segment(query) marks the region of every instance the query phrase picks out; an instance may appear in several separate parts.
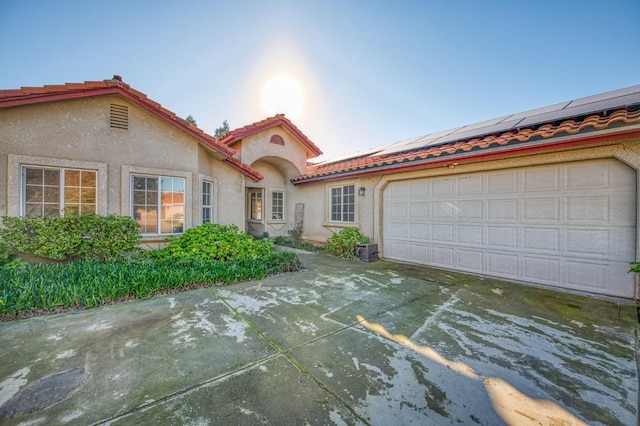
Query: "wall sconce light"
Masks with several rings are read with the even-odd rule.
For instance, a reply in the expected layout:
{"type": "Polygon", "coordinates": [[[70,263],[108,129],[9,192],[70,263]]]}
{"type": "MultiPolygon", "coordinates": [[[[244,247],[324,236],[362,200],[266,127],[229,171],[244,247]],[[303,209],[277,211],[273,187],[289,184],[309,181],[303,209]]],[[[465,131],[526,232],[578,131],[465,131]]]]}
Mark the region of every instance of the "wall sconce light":
{"type": "Polygon", "coordinates": [[[360,196],[364,196],[365,194],[365,187],[360,187],[358,193],[360,196]]]}

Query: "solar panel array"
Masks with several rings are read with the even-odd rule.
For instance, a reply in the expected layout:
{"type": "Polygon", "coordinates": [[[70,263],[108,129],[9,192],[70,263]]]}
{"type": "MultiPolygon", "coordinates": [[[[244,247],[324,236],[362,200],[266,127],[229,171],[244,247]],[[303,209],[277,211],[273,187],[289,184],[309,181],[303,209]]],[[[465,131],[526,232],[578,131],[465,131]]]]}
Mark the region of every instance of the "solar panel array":
{"type": "Polygon", "coordinates": [[[604,93],[515,114],[435,133],[401,141],[387,146],[334,159],[324,162],[329,163],[367,156],[382,155],[398,153],[485,136],[562,120],[634,105],[640,105],[640,85],[604,93]]]}

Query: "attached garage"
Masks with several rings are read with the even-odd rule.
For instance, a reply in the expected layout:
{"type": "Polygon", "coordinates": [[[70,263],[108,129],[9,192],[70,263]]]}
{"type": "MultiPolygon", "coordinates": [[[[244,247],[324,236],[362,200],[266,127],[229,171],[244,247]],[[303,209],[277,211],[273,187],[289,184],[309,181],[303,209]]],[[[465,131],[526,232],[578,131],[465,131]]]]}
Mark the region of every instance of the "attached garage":
{"type": "Polygon", "coordinates": [[[636,171],[616,159],[611,158],[455,175],[455,169],[445,176],[392,181],[383,190],[382,244],[384,258],[455,270],[612,296],[630,298],[634,296],[635,277],[628,273],[629,262],[636,259],[636,171]]]}
{"type": "MultiPolygon", "coordinates": [[[[328,217],[322,224],[323,230],[313,231],[316,241],[323,231],[337,232],[343,226],[354,226],[377,243],[383,258],[599,295],[640,300],[640,274],[628,273],[631,261],[640,261],[640,243],[638,235],[638,171],[640,167],[640,85],[626,88],[417,137],[309,167],[306,175],[291,180],[294,185],[307,188],[319,198],[333,186],[347,184],[358,188],[351,223],[335,223],[328,217]]],[[[334,202],[325,195],[327,207],[334,202]]]]}

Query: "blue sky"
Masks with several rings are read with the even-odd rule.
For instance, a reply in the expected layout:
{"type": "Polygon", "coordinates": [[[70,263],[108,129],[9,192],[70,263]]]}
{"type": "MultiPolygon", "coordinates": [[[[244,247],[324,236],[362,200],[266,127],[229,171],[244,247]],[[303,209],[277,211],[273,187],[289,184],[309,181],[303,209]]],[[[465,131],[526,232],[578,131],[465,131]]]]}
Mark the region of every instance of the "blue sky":
{"type": "Polygon", "coordinates": [[[70,1],[0,0],[0,89],[107,79],[118,73],[124,81],[182,117],[193,114],[200,127],[211,134],[226,118],[233,129],[272,115],[260,103],[262,88],[271,75],[286,73],[298,81],[304,94],[304,109],[293,122],[325,152],[323,160],[446,129],[590,95],[640,84],[640,0],[611,0],[606,2],[557,0],[517,1],[332,1],[257,1],[253,0],[215,1],[70,1]]]}

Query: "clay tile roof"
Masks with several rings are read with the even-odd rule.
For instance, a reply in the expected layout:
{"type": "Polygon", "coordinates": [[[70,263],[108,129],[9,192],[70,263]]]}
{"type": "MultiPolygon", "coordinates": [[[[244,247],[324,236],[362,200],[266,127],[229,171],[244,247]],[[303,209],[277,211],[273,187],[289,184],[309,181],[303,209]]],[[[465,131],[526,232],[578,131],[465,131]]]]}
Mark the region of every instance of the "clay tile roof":
{"type": "Polygon", "coordinates": [[[206,133],[194,125],[179,117],[173,112],[165,108],[161,104],[150,99],[143,93],[131,87],[122,81],[121,77],[115,75],[113,79],[100,81],[86,81],[82,83],[67,83],[63,85],[49,85],[42,87],[23,87],[19,89],[7,90],[0,90],[0,109],[33,104],[106,95],[117,95],[121,96],[151,113],[177,129],[186,133],[195,138],[201,144],[229,163],[248,177],[254,180],[261,180],[262,176],[248,166],[231,158],[237,152],[228,145],[222,143],[216,138],[206,133]]]}
{"type": "Polygon", "coordinates": [[[245,138],[261,131],[278,126],[282,126],[301,142],[305,147],[307,151],[307,158],[312,158],[321,155],[322,151],[288,119],[282,114],[276,115],[240,128],[232,130],[219,141],[229,147],[245,138]]]}
{"type": "Polygon", "coordinates": [[[485,155],[484,151],[490,151],[494,148],[507,147],[525,147],[529,144],[540,142],[548,144],[552,139],[564,136],[576,135],[605,129],[614,128],[618,125],[635,125],[634,130],[635,134],[640,134],[640,105],[617,109],[615,111],[589,115],[581,118],[569,119],[556,123],[549,123],[538,126],[451,142],[438,145],[431,145],[405,151],[386,153],[384,149],[367,153],[363,156],[310,165],[305,175],[292,179],[293,184],[300,184],[349,176],[369,174],[414,166],[418,168],[430,166],[439,166],[451,160],[448,156],[454,156],[456,162],[472,155],[485,155]]]}

